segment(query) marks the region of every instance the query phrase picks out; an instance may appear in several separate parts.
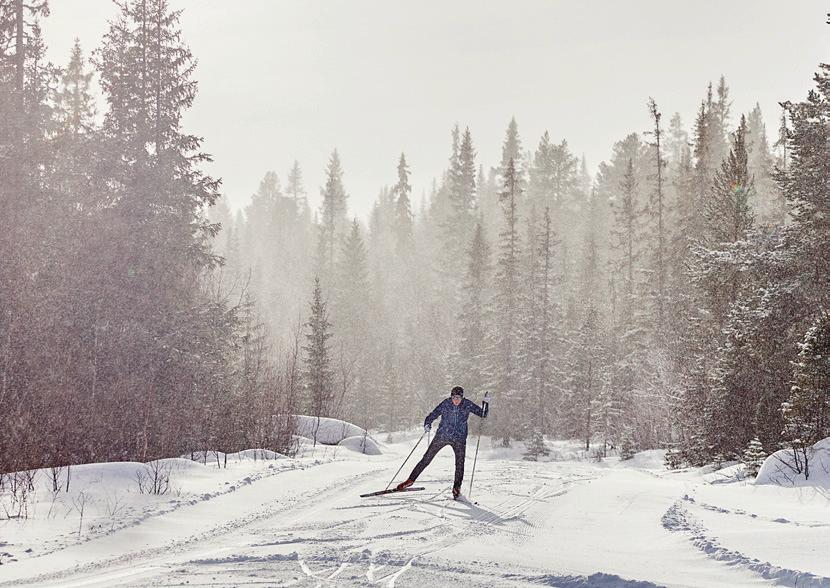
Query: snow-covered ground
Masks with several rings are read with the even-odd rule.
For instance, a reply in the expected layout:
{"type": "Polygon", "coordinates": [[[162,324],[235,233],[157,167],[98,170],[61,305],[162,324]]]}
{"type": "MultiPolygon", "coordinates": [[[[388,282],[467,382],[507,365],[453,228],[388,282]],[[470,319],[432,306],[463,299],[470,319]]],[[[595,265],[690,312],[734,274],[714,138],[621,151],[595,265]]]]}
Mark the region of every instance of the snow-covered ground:
{"type": "MultiPolygon", "coordinates": [[[[361,493],[384,488],[418,437],[408,432],[380,445],[382,455],[365,455],[345,447],[305,447],[297,460],[254,452],[229,456],[226,469],[223,455],[207,454],[207,464],[180,458],[161,462],[170,470],[170,488],[165,495],[140,494],[137,478],[147,474],[146,465],[130,463],[73,466],[70,492],[51,493],[52,481],[41,471],[26,519],[0,520],[0,585],[75,586],[472,586],[647,587],[660,586],[830,586],[830,491],[817,487],[756,486],[707,469],[670,472],[663,468],[661,452],[646,452],[625,463],[611,457],[598,464],[585,458],[576,445],[555,442],[550,462],[522,461],[520,448],[503,449],[483,440],[470,503],[450,500],[452,452],[445,448],[418,481],[425,491],[361,499],[361,493]]],[[[422,443],[402,477],[426,447],[422,443]]],[[[464,491],[468,490],[471,449],[464,491]]]]}

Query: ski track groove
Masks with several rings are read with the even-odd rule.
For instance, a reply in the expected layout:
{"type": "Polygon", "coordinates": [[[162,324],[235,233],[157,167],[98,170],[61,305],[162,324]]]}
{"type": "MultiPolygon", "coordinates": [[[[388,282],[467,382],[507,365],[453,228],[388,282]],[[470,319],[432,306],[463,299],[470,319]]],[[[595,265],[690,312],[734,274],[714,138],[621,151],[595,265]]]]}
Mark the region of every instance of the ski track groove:
{"type": "MultiPolygon", "coordinates": [[[[342,485],[337,488],[326,487],[302,494],[277,505],[270,504],[246,516],[226,522],[202,533],[173,541],[169,544],[128,553],[123,555],[89,563],[66,569],[33,576],[19,580],[0,582],[0,587],[60,580],[125,564],[149,560],[155,557],[186,551],[190,546],[228,534],[274,516],[282,512],[289,512],[299,505],[306,504],[330,493],[340,493],[344,489],[342,485]]],[[[367,478],[385,470],[385,468],[379,468],[354,476],[345,484],[349,487],[357,486],[367,478]]]]}
{"type": "Polygon", "coordinates": [[[830,526],[830,523],[808,522],[800,522],[780,517],[767,517],[748,512],[741,509],[729,509],[706,503],[698,502],[693,497],[684,496],[683,500],[699,507],[705,510],[726,515],[731,515],[750,518],[754,520],[775,523],[791,525],[799,527],[813,528],[826,527],[830,526]]]}
{"type": "MultiPolygon", "coordinates": [[[[157,557],[185,552],[193,546],[262,522],[283,512],[300,511],[289,527],[292,532],[307,530],[317,535],[333,530],[341,530],[335,538],[279,536],[272,542],[251,543],[248,547],[266,547],[272,545],[342,543],[344,549],[352,550],[351,539],[360,543],[393,537],[417,535],[435,536],[443,528],[447,528],[447,534],[414,555],[403,555],[393,567],[369,561],[367,570],[363,576],[370,583],[394,588],[396,581],[416,564],[424,569],[443,570],[455,574],[472,572],[479,577],[482,572],[448,567],[437,561],[418,561],[458,543],[466,535],[508,534],[521,543],[531,538],[530,528],[540,528],[544,514],[531,512],[533,508],[567,493],[570,486],[598,477],[562,472],[561,476],[541,476],[547,482],[534,485],[528,494],[509,493],[492,507],[484,508],[467,501],[457,502],[448,497],[438,501],[434,500],[449,492],[446,487],[425,497],[402,498],[392,495],[371,498],[379,502],[359,508],[376,508],[374,512],[323,526],[313,523],[299,524],[321,510],[319,499],[333,492],[339,494],[346,487],[355,487],[386,468],[379,468],[360,474],[356,474],[335,489],[325,486],[278,503],[267,503],[252,513],[226,522],[201,533],[173,541],[169,544],[24,579],[23,583],[52,581],[79,576],[110,568],[114,574],[122,564],[147,562],[157,557]],[[439,524],[412,530],[384,533],[367,537],[358,537],[373,519],[404,510],[416,511],[439,520],[439,524]],[[452,508],[452,504],[466,504],[466,509],[452,508]],[[388,500],[399,500],[391,504],[382,504],[388,500]]],[[[356,561],[338,562],[336,558],[319,553],[297,561],[304,576],[321,588],[343,581],[338,577],[356,561]],[[322,569],[314,572],[307,563],[323,564],[322,569]]],[[[605,574],[590,576],[574,576],[532,575],[492,570],[495,575],[505,581],[526,581],[531,584],[558,585],[589,586],[594,576],[613,577],[605,574]]],[[[188,561],[183,564],[238,563],[260,561],[281,561],[292,558],[274,555],[262,557],[237,556],[226,558],[188,561]]],[[[630,582],[617,577],[621,586],[657,586],[650,583],[630,582]]],[[[830,588],[829,583],[796,584],[811,588],[830,588]]],[[[517,475],[526,474],[527,468],[519,466],[508,470],[517,475]]],[[[273,472],[252,482],[297,469],[293,468],[273,472]]],[[[302,581],[281,581],[281,585],[294,585],[302,581]]],[[[688,529],[670,529],[666,522],[667,511],[663,518],[666,529],[676,531],[688,529]]],[[[499,486],[484,485],[498,493],[499,486]]],[[[10,586],[16,582],[0,582],[0,586],[10,586]]],[[[333,509],[344,510],[359,507],[350,506],[333,509]]],[[[171,565],[163,562],[160,567],[171,565]]]]}
{"type": "Polygon", "coordinates": [[[744,568],[767,580],[773,580],[776,584],[798,588],[830,588],[830,578],[806,572],[784,568],[768,562],[763,562],[736,551],[725,548],[714,538],[707,535],[708,531],[698,519],[684,506],[683,502],[695,502],[686,495],[673,503],[662,517],[661,521],[664,528],[671,532],[679,532],[688,535],[689,542],[709,558],[733,566],[744,568]]]}
{"type": "MultiPolygon", "coordinates": [[[[251,473],[240,479],[217,491],[205,493],[185,499],[172,501],[153,509],[141,512],[136,516],[113,526],[108,527],[102,524],[97,527],[88,527],[86,535],[79,539],[74,532],[56,536],[56,540],[69,539],[66,543],[43,549],[27,557],[24,561],[32,560],[50,555],[59,551],[115,534],[123,530],[137,526],[155,518],[167,515],[185,507],[201,504],[236,491],[248,485],[285,473],[320,466],[329,463],[320,461],[306,466],[282,467],[251,473]]],[[[278,463],[286,460],[273,460],[278,463]]]]}

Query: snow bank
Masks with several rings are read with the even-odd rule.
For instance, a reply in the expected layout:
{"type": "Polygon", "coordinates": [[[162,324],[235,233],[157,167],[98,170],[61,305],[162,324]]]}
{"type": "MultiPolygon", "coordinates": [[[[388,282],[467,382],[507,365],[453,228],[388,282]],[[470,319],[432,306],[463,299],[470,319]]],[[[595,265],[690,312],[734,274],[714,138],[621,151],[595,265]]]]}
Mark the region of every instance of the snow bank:
{"type": "Polygon", "coordinates": [[[382,453],[378,445],[372,438],[367,435],[361,435],[344,438],[338,445],[367,455],[381,455],[382,453]]]}
{"type": "Polygon", "coordinates": [[[240,461],[245,460],[270,460],[286,458],[288,456],[266,449],[248,449],[236,453],[228,454],[228,458],[240,461]]]}
{"type": "Polygon", "coordinates": [[[665,450],[662,449],[646,450],[635,453],[629,460],[620,460],[618,464],[621,467],[646,470],[665,471],[665,450]]]}
{"type": "Polygon", "coordinates": [[[336,445],[348,437],[358,436],[362,436],[367,432],[363,429],[350,423],[337,419],[322,417],[319,420],[315,417],[300,415],[294,415],[297,436],[314,439],[316,434],[317,443],[332,445],[336,445]]]}
{"type": "Polygon", "coordinates": [[[804,467],[804,455],[799,451],[797,456],[792,450],[779,450],[768,457],[764,462],[755,480],[755,485],[771,484],[783,486],[812,486],[824,488],[830,488],[830,438],[825,438],[806,450],[808,468],[804,467]],[[805,468],[808,473],[809,477],[805,477],[805,468]]]}
{"type": "Polygon", "coordinates": [[[262,460],[273,460],[286,458],[285,455],[266,449],[248,449],[243,451],[227,454],[220,451],[196,451],[185,454],[180,457],[182,458],[207,465],[224,465],[226,456],[228,462],[239,462],[249,460],[257,461],[262,460]]]}

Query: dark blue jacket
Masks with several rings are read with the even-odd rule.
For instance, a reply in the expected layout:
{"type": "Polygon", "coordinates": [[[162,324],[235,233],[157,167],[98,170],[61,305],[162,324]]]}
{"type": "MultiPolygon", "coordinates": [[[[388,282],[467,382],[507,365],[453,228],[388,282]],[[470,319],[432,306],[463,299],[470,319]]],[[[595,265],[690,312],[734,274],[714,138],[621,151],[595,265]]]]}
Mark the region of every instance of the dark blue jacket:
{"type": "Polygon", "coordinates": [[[425,425],[431,425],[434,420],[440,416],[441,420],[436,436],[457,440],[461,440],[466,439],[468,431],[467,426],[468,417],[471,412],[482,418],[486,417],[488,405],[483,409],[468,399],[464,398],[460,404],[456,407],[448,397],[438,405],[425,419],[425,425]]]}

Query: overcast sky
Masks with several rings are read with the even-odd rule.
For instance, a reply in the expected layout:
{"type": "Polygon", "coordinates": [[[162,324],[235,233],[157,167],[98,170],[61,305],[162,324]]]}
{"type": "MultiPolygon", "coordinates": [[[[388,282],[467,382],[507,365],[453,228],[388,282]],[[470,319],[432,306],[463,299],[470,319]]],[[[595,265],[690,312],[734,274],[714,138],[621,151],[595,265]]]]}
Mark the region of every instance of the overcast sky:
{"type": "MultiPolygon", "coordinates": [[[[187,130],[205,137],[205,149],[216,157],[208,171],[223,179],[223,190],[232,208],[244,207],[266,171],[275,170],[283,181],[294,158],[302,165],[311,202],[316,205],[329,152],[337,146],[343,162],[352,211],[365,218],[382,185],[395,183],[397,159],[403,150],[411,166],[416,200],[447,164],[452,124],[469,125],[482,164],[496,165],[509,117],[515,114],[525,147],[534,147],[545,128],[556,141],[566,137],[576,155],[586,154],[591,171],[609,155],[613,142],[650,126],[645,103],[652,95],[667,118],[678,110],[688,128],[708,82],[724,74],[730,87],[735,115],[760,102],[770,134],[777,128],[778,100],[803,98],[820,61],[830,61],[830,26],[825,25],[826,0],[757,0],[631,1],[535,0],[531,1],[423,0],[409,3],[375,0],[174,0],[173,6],[185,9],[182,21],[184,36],[198,60],[199,96],[185,120],[187,130]]],[[[50,0],[51,14],[44,27],[52,61],[65,65],[75,35],[87,52],[97,47],[116,8],[109,0],[50,0]]]]}

